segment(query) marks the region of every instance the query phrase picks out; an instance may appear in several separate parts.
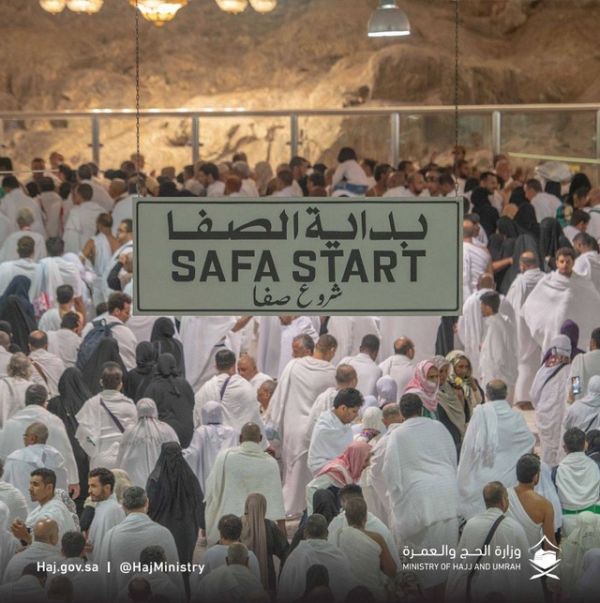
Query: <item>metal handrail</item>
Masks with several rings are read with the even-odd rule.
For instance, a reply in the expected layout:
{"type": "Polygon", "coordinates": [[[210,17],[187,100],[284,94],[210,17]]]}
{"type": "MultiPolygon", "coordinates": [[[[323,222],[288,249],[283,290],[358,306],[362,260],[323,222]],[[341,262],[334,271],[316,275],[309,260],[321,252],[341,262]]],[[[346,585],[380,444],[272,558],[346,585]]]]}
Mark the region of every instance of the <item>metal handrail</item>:
{"type": "MultiPolygon", "coordinates": [[[[279,109],[273,110],[247,109],[243,107],[211,108],[148,108],[140,110],[140,118],[187,118],[191,120],[191,163],[196,163],[200,157],[200,119],[241,117],[239,118],[265,117],[290,119],[290,147],[291,155],[299,154],[300,140],[299,117],[328,117],[388,116],[390,120],[390,162],[396,164],[400,158],[400,115],[408,115],[454,114],[456,108],[452,105],[396,105],[383,107],[315,108],[279,109]]],[[[482,114],[491,116],[492,142],[492,153],[497,154],[502,152],[502,114],[514,113],[589,112],[595,112],[595,159],[600,159],[600,103],[581,103],[559,104],[544,103],[540,104],[470,105],[458,105],[459,114],[482,114]]],[[[58,111],[0,111],[0,133],[2,130],[4,121],[44,119],[48,120],[91,119],[91,139],[92,159],[96,164],[100,165],[100,151],[102,147],[100,135],[101,120],[112,119],[134,118],[137,112],[134,108],[115,109],[66,110],[58,111]]]]}

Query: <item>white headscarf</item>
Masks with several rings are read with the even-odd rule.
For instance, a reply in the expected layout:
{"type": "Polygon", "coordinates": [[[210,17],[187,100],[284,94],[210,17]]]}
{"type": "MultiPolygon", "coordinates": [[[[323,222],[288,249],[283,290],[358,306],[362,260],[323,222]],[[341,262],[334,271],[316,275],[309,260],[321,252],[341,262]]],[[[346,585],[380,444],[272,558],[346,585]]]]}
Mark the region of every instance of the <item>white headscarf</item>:
{"type": "Polygon", "coordinates": [[[396,380],[388,375],[383,375],[376,383],[376,389],[379,406],[382,407],[388,403],[395,403],[397,400],[397,384],[396,380]]]}
{"type": "MultiPolygon", "coordinates": [[[[554,374],[560,370],[558,365],[547,366],[544,364],[539,369],[530,390],[531,400],[534,406],[539,402],[544,387],[554,374]]],[[[557,356],[570,358],[571,354],[571,343],[569,339],[566,335],[560,335],[552,339],[548,350],[545,350],[546,353],[552,351],[549,360],[557,356]]]]}

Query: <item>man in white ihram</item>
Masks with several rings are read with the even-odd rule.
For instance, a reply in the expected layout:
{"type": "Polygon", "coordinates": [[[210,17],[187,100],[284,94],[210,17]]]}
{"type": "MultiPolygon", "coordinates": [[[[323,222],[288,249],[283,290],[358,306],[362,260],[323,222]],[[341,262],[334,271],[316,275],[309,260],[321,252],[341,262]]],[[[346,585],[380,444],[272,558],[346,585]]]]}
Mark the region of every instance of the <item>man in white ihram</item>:
{"type": "Polygon", "coordinates": [[[379,364],[383,376],[389,376],[393,378],[397,385],[397,401],[399,402],[401,396],[414,374],[416,364],[414,360],[415,356],[415,347],[413,342],[409,338],[402,336],[394,341],[394,354],[379,364]]]}
{"type": "Polygon", "coordinates": [[[347,364],[351,366],[356,370],[358,382],[357,383],[357,389],[361,392],[363,396],[372,395],[376,395],[376,384],[378,380],[382,375],[382,371],[375,361],[379,353],[380,341],[376,335],[369,334],[364,336],[360,344],[359,353],[354,356],[350,356],[342,359],[340,364],[347,364]]]}
{"type": "Polygon", "coordinates": [[[48,339],[47,334],[42,331],[37,330],[30,333],[28,340],[30,351],[29,358],[33,366],[32,379],[46,388],[50,398],[58,395],[58,383],[62,375],[66,368],[62,360],[56,355],[48,351],[48,339]]]}
{"type": "MultiPolygon", "coordinates": [[[[458,493],[456,483],[456,448],[448,431],[441,423],[422,416],[423,403],[417,394],[403,394],[400,403],[400,410],[405,420],[390,434],[385,455],[383,473],[386,478],[392,516],[391,527],[398,545],[410,545],[415,552],[422,553],[423,548],[437,548],[443,545],[455,547],[458,540],[458,493]]],[[[447,571],[436,569],[422,573],[422,587],[435,597],[446,579],[447,571]]],[[[431,557],[425,556],[420,559],[426,561],[431,557]]]]}
{"type": "Polygon", "coordinates": [[[533,450],[535,439],[520,411],[512,409],[506,399],[507,387],[502,380],[493,380],[485,386],[487,402],[476,407],[464,437],[458,468],[459,512],[464,518],[469,519],[485,509],[480,491],[491,478],[497,478],[508,486],[516,485],[515,467],[519,458],[533,450]]]}

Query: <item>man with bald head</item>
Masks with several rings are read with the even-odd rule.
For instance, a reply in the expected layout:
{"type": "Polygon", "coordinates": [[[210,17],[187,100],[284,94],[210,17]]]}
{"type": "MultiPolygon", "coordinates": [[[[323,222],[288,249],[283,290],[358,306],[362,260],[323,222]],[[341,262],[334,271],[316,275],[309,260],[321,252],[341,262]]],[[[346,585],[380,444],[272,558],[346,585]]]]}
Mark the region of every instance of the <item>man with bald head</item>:
{"type": "Polygon", "coordinates": [[[58,538],[68,531],[77,530],[76,517],[66,506],[56,492],[56,474],[53,470],[45,468],[39,468],[32,471],[29,478],[29,497],[37,505],[29,513],[24,522],[18,518],[12,523],[11,530],[14,536],[25,543],[31,543],[31,536],[30,531],[37,522],[43,519],[52,519],[58,527],[58,538]]]}
{"type": "Polygon", "coordinates": [[[463,222],[463,301],[467,299],[476,289],[478,279],[484,272],[492,273],[491,257],[488,250],[474,243],[475,231],[475,227],[472,221],[465,219],[463,222]]]}
{"type": "Polygon", "coordinates": [[[285,512],[283,502],[281,480],[277,461],[264,451],[261,443],[263,438],[260,426],[255,423],[246,423],[241,430],[239,447],[220,451],[206,482],[205,500],[206,504],[205,512],[208,544],[214,544],[219,538],[217,527],[219,518],[226,514],[243,515],[245,511],[245,503],[248,495],[255,492],[261,492],[267,499],[266,518],[279,522],[284,528],[285,512]]]}
{"type": "Polygon", "coordinates": [[[25,567],[31,563],[45,562],[50,563],[63,561],[60,550],[57,545],[59,541],[59,531],[57,522],[49,518],[43,518],[33,524],[32,531],[33,542],[22,551],[17,553],[7,564],[2,582],[6,584],[18,580],[22,574],[25,567]]]}
{"type": "Polygon", "coordinates": [[[247,380],[256,392],[264,382],[271,380],[270,376],[258,371],[255,359],[251,356],[247,354],[242,354],[239,358],[237,364],[237,370],[240,376],[247,380]]]}
{"type": "Polygon", "coordinates": [[[515,403],[530,401],[529,393],[540,363],[541,349],[532,336],[521,312],[522,307],[529,295],[544,275],[540,268],[537,254],[532,251],[525,251],[520,255],[519,266],[520,272],[511,285],[507,294],[506,299],[514,309],[515,319],[518,365],[518,375],[515,387],[514,399],[515,403]]]}
{"type": "Polygon", "coordinates": [[[313,477],[307,466],[307,456],[308,452],[307,437],[310,427],[310,416],[311,410],[318,396],[329,388],[335,386],[335,367],[330,363],[336,352],[337,342],[331,335],[321,335],[317,341],[313,355],[291,360],[287,365],[281,377],[266,414],[266,421],[270,421],[281,437],[282,445],[282,459],[284,475],[284,497],[287,514],[298,515],[305,509],[305,488],[313,477]]]}
{"type": "MultiPolygon", "coordinates": [[[[0,439],[0,458],[6,458],[13,453],[21,449],[28,459],[37,458],[39,463],[39,455],[44,456],[46,452],[46,448],[29,447],[23,450],[23,436],[31,425],[44,425],[43,435],[47,438],[43,443],[56,450],[64,460],[64,468],[67,474],[67,481],[69,485],[69,491],[76,499],[79,491],[79,476],[72,446],[63,421],[58,417],[47,410],[48,393],[43,385],[33,384],[28,387],[25,393],[25,408],[18,411],[6,422],[4,430],[0,439]]],[[[28,486],[27,473],[23,478],[23,486],[25,493],[28,486]]],[[[63,479],[61,473],[58,480],[63,479]]],[[[39,464],[37,466],[47,466],[39,464]]]]}
{"type": "Polygon", "coordinates": [[[34,368],[32,375],[32,380],[46,387],[49,393],[49,397],[54,397],[58,395],[58,383],[62,375],[66,368],[62,360],[56,355],[48,351],[48,338],[46,332],[39,330],[35,330],[30,333],[28,341],[30,352],[29,357],[34,368]]]}
{"type": "Polygon", "coordinates": [[[394,354],[382,362],[379,366],[383,376],[389,376],[395,380],[397,385],[397,402],[398,402],[408,383],[413,376],[416,364],[414,360],[415,354],[415,346],[412,340],[405,336],[401,336],[393,342],[394,354]]]}
{"type": "MultiPolygon", "coordinates": [[[[6,457],[4,478],[7,482],[12,484],[21,491],[27,500],[30,492],[30,481],[29,477],[32,471],[39,468],[49,469],[54,472],[58,488],[67,491],[67,474],[64,457],[56,448],[47,445],[48,435],[48,428],[43,423],[34,422],[27,427],[23,434],[24,447],[17,449],[6,457]]],[[[29,511],[34,510],[36,499],[32,498],[28,505],[29,511]]]]}
{"type": "Polygon", "coordinates": [[[490,570],[478,569],[473,573],[465,564],[457,564],[461,569],[451,569],[446,590],[446,600],[453,602],[469,600],[476,602],[486,601],[492,598],[507,601],[524,602],[544,600],[539,580],[530,580],[532,573],[527,560],[531,557],[526,533],[520,523],[506,515],[509,505],[508,493],[504,485],[497,480],[484,485],[483,496],[479,495],[486,509],[466,522],[457,550],[467,550],[471,560],[468,565],[476,565],[489,566],[490,570]],[[516,555],[519,550],[521,563],[519,569],[499,569],[505,559],[507,547],[511,550],[511,555],[516,555]],[[490,546],[484,557],[480,557],[478,551],[483,550],[485,542],[490,546]]]}

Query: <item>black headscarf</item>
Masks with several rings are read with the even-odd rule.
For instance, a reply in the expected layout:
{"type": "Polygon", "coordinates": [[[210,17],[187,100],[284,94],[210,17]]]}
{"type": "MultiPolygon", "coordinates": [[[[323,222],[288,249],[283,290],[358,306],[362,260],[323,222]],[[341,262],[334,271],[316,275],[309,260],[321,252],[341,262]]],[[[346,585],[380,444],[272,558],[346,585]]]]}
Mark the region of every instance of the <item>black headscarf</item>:
{"type": "Polygon", "coordinates": [[[555,257],[556,251],[562,247],[572,247],[569,241],[565,236],[559,222],[554,218],[544,218],[540,224],[539,253],[542,262],[548,257],[548,267],[553,270],[556,268],[555,257]]]}
{"type": "MultiPolygon", "coordinates": [[[[493,233],[489,238],[488,245],[492,261],[497,261],[508,258],[512,258],[516,239],[519,234],[518,228],[512,219],[504,216],[497,221],[497,232],[493,233]]],[[[501,283],[508,267],[495,271],[494,278],[497,285],[501,283]]]]}
{"type": "Polygon", "coordinates": [[[29,291],[31,284],[31,280],[27,277],[23,275],[18,275],[12,279],[4,293],[0,298],[0,320],[7,321],[11,326],[12,330],[13,342],[19,346],[24,351],[28,350],[28,339],[29,335],[32,331],[37,329],[37,322],[35,318],[34,308],[29,299],[29,291]]]}
{"type": "Polygon", "coordinates": [[[148,494],[149,504],[148,514],[151,519],[168,528],[172,533],[178,548],[179,560],[183,563],[191,562],[197,538],[199,528],[205,528],[204,515],[204,497],[198,480],[183,456],[181,446],[175,442],[169,442],[162,445],[161,452],[154,469],[148,479],[146,490],[148,494]]]}
{"type": "Polygon", "coordinates": [[[81,507],[87,495],[87,487],[89,468],[89,457],[81,447],[75,435],[78,425],[75,415],[79,412],[86,400],[93,396],[84,381],[81,371],[75,367],[69,367],[63,373],[58,383],[58,389],[59,395],[51,399],[48,403],[48,411],[59,417],[64,423],[73,451],[77,466],[81,491],[77,501],[81,502],[81,507]]]}
{"type": "Polygon", "coordinates": [[[125,389],[125,394],[136,402],[144,397],[144,393],[147,387],[152,380],[154,368],[156,364],[157,356],[155,348],[150,342],[145,341],[139,343],[136,348],[136,367],[130,371],[127,376],[127,386],[125,389]]]}
{"type": "Polygon", "coordinates": [[[145,392],[145,396],[154,400],[157,406],[160,420],[170,425],[176,432],[183,448],[188,448],[193,434],[193,411],[195,402],[194,393],[189,383],[183,378],[179,376],[174,356],[168,353],[159,355],[154,371],[153,377],[145,392]]]}
{"type": "Polygon", "coordinates": [[[498,287],[498,291],[503,294],[507,293],[512,283],[520,272],[520,257],[526,250],[534,253],[538,259],[538,264],[542,267],[542,263],[539,258],[538,243],[536,239],[529,234],[521,234],[515,239],[513,250],[513,262],[505,272],[503,277],[498,287]]]}
{"type": "Polygon", "coordinates": [[[166,317],[160,317],[154,322],[150,340],[154,345],[157,352],[157,356],[166,353],[170,353],[175,357],[177,367],[181,376],[185,376],[184,350],[181,342],[174,338],[175,332],[175,326],[172,320],[166,317]]]}
{"type": "Polygon", "coordinates": [[[477,187],[472,191],[471,198],[471,202],[473,206],[473,212],[479,215],[481,225],[484,229],[488,237],[492,235],[496,231],[496,227],[499,216],[498,211],[491,204],[489,200],[489,194],[488,190],[482,187],[477,187]]]}
{"type": "Polygon", "coordinates": [[[513,219],[518,228],[522,234],[529,234],[533,236],[537,239],[540,231],[534,207],[530,203],[530,202],[526,200],[519,205],[519,208],[513,219]]]}
{"type": "Polygon", "coordinates": [[[100,342],[88,360],[82,371],[84,381],[94,396],[102,390],[102,386],[100,382],[103,370],[103,367],[106,362],[116,362],[120,366],[123,373],[124,383],[127,372],[119,353],[119,349],[117,341],[111,337],[104,337],[100,342]]]}

